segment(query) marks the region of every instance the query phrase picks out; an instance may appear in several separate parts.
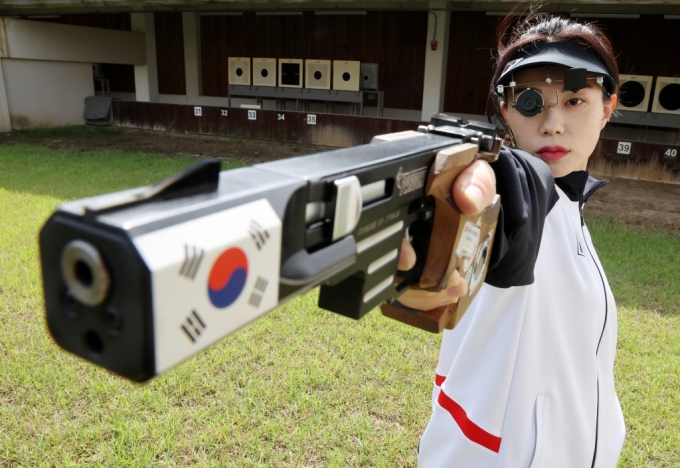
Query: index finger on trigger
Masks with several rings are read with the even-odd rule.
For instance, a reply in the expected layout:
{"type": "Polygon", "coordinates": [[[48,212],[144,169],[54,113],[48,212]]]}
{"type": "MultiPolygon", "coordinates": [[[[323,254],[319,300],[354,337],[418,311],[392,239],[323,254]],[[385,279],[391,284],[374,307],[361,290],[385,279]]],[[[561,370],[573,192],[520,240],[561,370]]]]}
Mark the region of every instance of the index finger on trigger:
{"type": "Polygon", "coordinates": [[[416,252],[405,237],[402,241],[398,263],[398,269],[404,271],[409,270],[415,266],[416,262],[416,252]]]}
{"type": "Polygon", "coordinates": [[[486,207],[492,203],[496,190],[496,180],[495,175],[489,164],[485,161],[481,160],[476,160],[461,172],[456,179],[452,187],[452,195],[455,205],[462,213],[471,215],[479,213],[486,207]]]}

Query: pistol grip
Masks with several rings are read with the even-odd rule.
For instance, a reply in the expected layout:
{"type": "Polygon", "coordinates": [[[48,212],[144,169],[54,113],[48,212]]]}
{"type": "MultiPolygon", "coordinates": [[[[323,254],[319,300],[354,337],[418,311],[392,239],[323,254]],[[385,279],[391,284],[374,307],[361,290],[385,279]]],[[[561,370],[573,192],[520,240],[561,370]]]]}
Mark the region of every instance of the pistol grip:
{"type": "Polygon", "coordinates": [[[419,287],[427,290],[438,291],[446,287],[447,282],[455,267],[455,246],[460,236],[462,226],[469,217],[460,213],[453,203],[451,191],[454,182],[460,173],[474,161],[479,149],[476,145],[468,143],[446,148],[438,153],[430,170],[426,190],[427,195],[433,196],[435,203],[433,230],[428,250],[427,260],[421,277],[419,287]],[[451,235],[456,232],[456,236],[451,235]]]}
{"type": "Polygon", "coordinates": [[[450,306],[444,306],[428,311],[420,311],[408,308],[396,301],[395,302],[382,304],[381,309],[382,314],[388,317],[432,333],[439,333],[446,329],[452,329],[458,321],[455,318],[455,309],[450,306]]]}
{"type": "Polygon", "coordinates": [[[435,200],[435,208],[433,230],[429,246],[427,259],[417,288],[435,292],[445,288],[454,269],[458,269],[459,273],[468,283],[468,293],[455,303],[428,311],[417,311],[406,307],[397,302],[381,305],[382,314],[427,331],[438,333],[445,329],[453,329],[460,320],[481,287],[488,267],[500,206],[500,198],[497,194],[493,202],[479,214],[470,216],[460,213],[452,202],[451,189],[457,176],[476,159],[479,149],[475,144],[462,144],[442,150],[438,153],[429,175],[426,191],[435,200]],[[474,242],[464,239],[469,233],[472,229],[474,242]],[[467,245],[461,245],[461,241],[467,241],[467,245]],[[459,255],[464,251],[466,256],[459,255]]]}

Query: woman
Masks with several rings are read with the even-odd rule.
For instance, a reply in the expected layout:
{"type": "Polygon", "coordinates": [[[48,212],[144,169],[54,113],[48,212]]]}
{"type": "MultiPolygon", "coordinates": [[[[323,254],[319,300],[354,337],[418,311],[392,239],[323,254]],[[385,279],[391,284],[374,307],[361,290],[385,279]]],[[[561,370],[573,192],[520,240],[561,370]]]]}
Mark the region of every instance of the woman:
{"type": "MultiPolygon", "coordinates": [[[[558,17],[537,16],[516,25],[506,43],[501,40],[492,84],[493,112],[507,127],[512,147],[503,147],[499,160],[488,167],[479,162],[454,187],[454,199],[465,212],[489,202],[495,182],[502,204],[490,268],[482,289],[456,328],[444,334],[433,395],[433,414],[419,446],[420,467],[615,467],[626,432],[613,378],[617,323],[614,300],[581,214],[588,196],[607,182],[594,180],[584,169],[615,106],[619,74],[609,41],[593,26],[558,17]]],[[[427,310],[456,299],[466,287],[458,275],[451,280],[449,289],[436,294],[419,291],[405,293],[399,301],[412,308],[427,310]]],[[[408,268],[413,261],[413,252],[404,247],[399,267],[408,268]]]]}

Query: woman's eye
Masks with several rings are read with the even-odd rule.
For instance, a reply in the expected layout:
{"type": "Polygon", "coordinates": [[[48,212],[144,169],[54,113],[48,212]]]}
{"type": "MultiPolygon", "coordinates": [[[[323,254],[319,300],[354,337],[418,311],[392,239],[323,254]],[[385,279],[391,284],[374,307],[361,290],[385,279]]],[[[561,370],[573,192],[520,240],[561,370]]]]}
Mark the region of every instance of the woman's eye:
{"type": "Polygon", "coordinates": [[[582,99],[578,98],[573,98],[567,101],[567,103],[571,106],[575,106],[580,104],[584,102],[582,99]]]}

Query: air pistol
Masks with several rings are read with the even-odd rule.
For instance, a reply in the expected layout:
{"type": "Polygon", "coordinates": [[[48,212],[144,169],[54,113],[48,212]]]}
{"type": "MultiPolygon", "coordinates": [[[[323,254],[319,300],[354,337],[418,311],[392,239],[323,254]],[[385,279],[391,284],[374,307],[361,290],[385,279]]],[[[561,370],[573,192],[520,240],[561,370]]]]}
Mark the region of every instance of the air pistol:
{"type": "Polygon", "coordinates": [[[487,269],[500,205],[499,196],[478,216],[461,215],[451,199],[451,187],[458,173],[479,157],[491,162],[498,157],[501,143],[494,124],[470,121],[444,114],[435,114],[429,124],[412,131],[376,136],[370,144],[221,171],[218,159],[206,159],[156,185],[67,202],[59,206],[40,231],[40,253],[48,329],[57,343],[66,350],[129,379],[142,382],[151,379],[300,294],[320,285],[319,307],[356,319],[380,305],[384,315],[432,332],[454,327],[479,289],[487,269]],[[455,267],[468,282],[469,292],[458,303],[430,311],[413,311],[399,304],[398,297],[410,287],[435,291],[443,289],[455,267]],[[405,235],[411,242],[418,258],[410,271],[398,271],[399,248],[405,235]]]}

